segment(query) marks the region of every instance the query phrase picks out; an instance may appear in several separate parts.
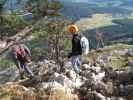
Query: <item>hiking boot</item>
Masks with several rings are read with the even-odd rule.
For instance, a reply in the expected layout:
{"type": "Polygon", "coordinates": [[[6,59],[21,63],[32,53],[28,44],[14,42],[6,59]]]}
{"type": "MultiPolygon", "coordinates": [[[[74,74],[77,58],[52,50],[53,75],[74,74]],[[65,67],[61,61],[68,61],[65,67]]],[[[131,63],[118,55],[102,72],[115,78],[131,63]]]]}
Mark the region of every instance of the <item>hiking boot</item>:
{"type": "Polygon", "coordinates": [[[79,72],[79,75],[82,76],[82,72],[79,72]]]}
{"type": "Polygon", "coordinates": [[[82,71],[80,70],[78,74],[81,76],[82,76],[82,71]]]}
{"type": "Polygon", "coordinates": [[[29,75],[28,78],[33,79],[34,77],[34,75],[29,75]]]}
{"type": "Polygon", "coordinates": [[[21,80],[25,79],[24,74],[20,74],[20,78],[21,80]]]}

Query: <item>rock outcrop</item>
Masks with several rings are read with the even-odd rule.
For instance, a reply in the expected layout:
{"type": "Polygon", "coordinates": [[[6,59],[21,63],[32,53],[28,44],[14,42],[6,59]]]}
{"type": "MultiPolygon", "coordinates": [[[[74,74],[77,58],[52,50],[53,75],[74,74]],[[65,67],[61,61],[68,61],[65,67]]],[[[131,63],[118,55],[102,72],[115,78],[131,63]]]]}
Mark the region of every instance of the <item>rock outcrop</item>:
{"type": "MultiPolygon", "coordinates": [[[[82,62],[83,62],[81,68],[82,70],[80,74],[78,75],[74,72],[71,66],[71,62],[66,62],[64,67],[65,71],[64,72],[60,72],[60,67],[53,61],[45,60],[37,63],[32,66],[31,68],[35,74],[35,77],[31,79],[19,80],[18,73],[15,77],[15,74],[16,70],[11,70],[11,72],[9,68],[6,72],[2,71],[0,72],[0,76],[10,77],[10,81],[12,81],[0,86],[0,100],[133,100],[133,70],[132,66],[129,66],[123,69],[115,69],[112,67],[113,65],[108,66],[110,61],[114,58],[112,57],[114,57],[112,53],[105,53],[104,51],[104,56],[100,56],[100,55],[96,58],[91,59],[90,57],[83,57],[82,62]],[[10,72],[10,75],[7,74],[7,71],[10,72]]],[[[129,51],[124,49],[123,53],[121,50],[114,50],[123,57],[125,57],[129,51]]],[[[7,81],[3,81],[2,83],[6,82],[7,81]]],[[[96,51],[99,52],[103,52],[101,51],[96,51]]]]}

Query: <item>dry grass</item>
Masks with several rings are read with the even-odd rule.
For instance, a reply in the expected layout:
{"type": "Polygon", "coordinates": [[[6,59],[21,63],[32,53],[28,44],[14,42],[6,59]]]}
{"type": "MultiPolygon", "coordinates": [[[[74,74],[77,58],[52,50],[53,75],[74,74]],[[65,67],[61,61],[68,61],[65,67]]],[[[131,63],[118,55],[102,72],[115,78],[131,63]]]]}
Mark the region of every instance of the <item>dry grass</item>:
{"type": "Polygon", "coordinates": [[[109,26],[114,24],[113,22],[112,24],[112,19],[113,19],[111,15],[109,14],[96,14],[91,17],[93,18],[82,18],[77,22],[76,23],[76,24],[79,28],[81,30],[92,29],[100,27],[109,26]]]}

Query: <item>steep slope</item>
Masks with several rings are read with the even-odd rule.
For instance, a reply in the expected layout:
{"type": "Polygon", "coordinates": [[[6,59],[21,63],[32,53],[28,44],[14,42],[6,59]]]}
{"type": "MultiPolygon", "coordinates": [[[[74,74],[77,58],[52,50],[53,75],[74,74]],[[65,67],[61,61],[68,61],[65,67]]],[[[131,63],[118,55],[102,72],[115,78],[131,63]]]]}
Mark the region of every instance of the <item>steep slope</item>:
{"type": "MultiPolygon", "coordinates": [[[[32,70],[36,75],[35,77],[31,79],[27,79],[19,81],[13,82],[9,82],[3,85],[0,85],[0,99],[3,100],[10,100],[14,99],[25,100],[33,99],[34,100],[84,100],[110,100],[114,99],[127,100],[132,100],[133,92],[133,79],[132,81],[133,73],[133,67],[132,69],[133,63],[132,61],[133,57],[133,46],[126,45],[122,44],[118,44],[117,45],[109,46],[99,50],[90,52],[88,56],[84,57],[82,57],[82,71],[80,75],[76,75],[72,69],[70,62],[66,61],[64,66],[65,70],[64,72],[60,72],[60,69],[58,65],[53,61],[44,60],[37,63],[32,66],[32,70]]],[[[1,72],[1,81],[3,77],[4,79],[8,76],[2,76],[1,72]]],[[[9,74],[16,73],[14,72],[13,72],[9,74]]]]}

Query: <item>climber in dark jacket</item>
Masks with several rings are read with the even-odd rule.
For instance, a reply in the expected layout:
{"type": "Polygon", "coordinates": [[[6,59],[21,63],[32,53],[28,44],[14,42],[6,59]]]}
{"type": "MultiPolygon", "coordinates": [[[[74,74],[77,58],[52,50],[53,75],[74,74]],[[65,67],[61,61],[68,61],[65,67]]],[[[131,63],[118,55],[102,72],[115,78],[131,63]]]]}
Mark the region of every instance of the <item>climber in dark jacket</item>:
{"type": "Polygon", "coordinates": [[[21,79],[25,78],[23,76],[25,72],[27,73],[28,77],[32,78],[34,76],[33,72],[29,69],[28,65],[31,63],[32,63],[31,58],[31,53],[29,49],[26,45],[22,44],[18,44],[18,43],[14,45],[12,50],[14,50],[12,52],[14,60],[14,61],[16,65],[19,70],[20,75],[21,79]]]}
{"type": "Polygon", "coordinates": [[[69,33],[70,31],[73,35],[72,42],[72,49],[71,54],[70,52],[68,58],[71,58],[71,61],[74,71],[79,74],[80,72],[80,68],[81,64],[80,60],[80,56],[82,53],[82,48],[80,42],[81,36],[78,32],[78,28],[74,25],[72,25],[69,29],[69,33]]]}
{"type": "Polygon", "coordinates": [[[72,43],[72,55],[74,56],[81,55],[82,54],[82,50],[80,42],[81,36],[81,35],[77,33],[78,34],[73,34],[72,43]]]}

